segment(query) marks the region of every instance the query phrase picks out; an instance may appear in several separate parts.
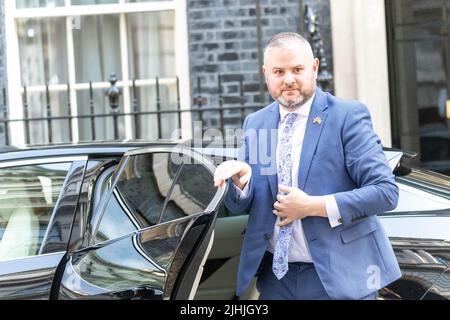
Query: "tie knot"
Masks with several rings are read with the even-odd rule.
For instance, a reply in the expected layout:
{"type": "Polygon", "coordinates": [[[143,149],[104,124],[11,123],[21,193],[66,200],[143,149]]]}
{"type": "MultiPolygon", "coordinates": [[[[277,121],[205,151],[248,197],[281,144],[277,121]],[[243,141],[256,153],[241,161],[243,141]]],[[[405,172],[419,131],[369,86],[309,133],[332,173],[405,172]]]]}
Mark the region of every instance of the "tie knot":
{"type": "Polygon", "coordinates": [[[291,126],[295,121],[298,115],[298,113],[291,112],[289,113],[285,116],[286,121],[286,125],[289,126],[291,126]]]}

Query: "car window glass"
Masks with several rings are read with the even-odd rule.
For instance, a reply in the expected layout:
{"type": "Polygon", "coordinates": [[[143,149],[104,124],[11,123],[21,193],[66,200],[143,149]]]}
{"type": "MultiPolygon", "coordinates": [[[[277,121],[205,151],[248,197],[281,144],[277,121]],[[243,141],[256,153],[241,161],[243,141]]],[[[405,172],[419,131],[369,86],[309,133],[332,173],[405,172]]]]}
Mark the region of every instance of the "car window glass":
{"type": "Polygon", "coordinates": [[[172,161],[171,153],[160,152],[130,156],[117,181],[102,217],[96,235],[96,242],[112,239],[136,230],[204,211],[214,197],[216,190],[213,186],[213,176],[202,164],[194,163],[187,157],[183,157],[184,161],[172,161]]]}
{"type": "Polygon", "coordinates": [[[121,202],[121,197],[115,189],[108,203],[105,210],[105,214],[101,222],[98,230],[96,234],[96,242],[100,242],[119,237],[123,235],[139,229],[138,225],[133,223],[134,221],[131,214],[127,211],[126,207],[122,201],[121,202]]]}
{"type": "Polygon", "coordinates": [[[159,214],[161,212],[164,202],[173,179],[173,176],[165,169],[170,157],[170,153],[150,153],[141,155],[131,156],[128,160],[120,175],[105,209],[96,234],[96,242],[112,239],[138,229],[154,225],[158,222],[159,214]]]}
{"type": "Polygon", "coordinates": [[[56,164],[45,164],[15,167],[5,168],[0,169],[0,259],[9,259],[37,255],[41,244],[46,232],[54,208],[64,183],[65,178],[70,167],[70,163],[58,163],[56,164]]]}
{"type": "Polygon", "coordinates": [[[179,172],[177,176],[168,202],[166,207],[162,213],[160,222],[164,222],[205,211],[207,207],[214,197],[216,190],[214,187],[213,176],[209,170],[204,165],[189,161],[178,163],[180,161],[169,161],[169,170],[172,174],[179,172]]]}

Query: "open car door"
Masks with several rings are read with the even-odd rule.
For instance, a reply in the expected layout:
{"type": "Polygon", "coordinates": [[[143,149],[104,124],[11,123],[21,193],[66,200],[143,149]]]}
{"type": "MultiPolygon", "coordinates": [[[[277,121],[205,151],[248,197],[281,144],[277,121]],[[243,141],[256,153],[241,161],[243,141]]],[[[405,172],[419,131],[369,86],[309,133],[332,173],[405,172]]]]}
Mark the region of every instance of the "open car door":
{"type": "Polygon", "coordinates": [[[194,297],[203,268],[214,238],[213,230],[219,206],[227,189],[216,189],[213,185],[213,176],[215,168],[211,160],[190,149],[177,147],[152,147],[128,152],[123,158],[111,178],[111,185],[93,211],[89,223],[93,226],[88,245],[82,249],[68,254],[66,263],[62,268],[61,278],[58,293],[58,299],[190,299],[194,297]]]}

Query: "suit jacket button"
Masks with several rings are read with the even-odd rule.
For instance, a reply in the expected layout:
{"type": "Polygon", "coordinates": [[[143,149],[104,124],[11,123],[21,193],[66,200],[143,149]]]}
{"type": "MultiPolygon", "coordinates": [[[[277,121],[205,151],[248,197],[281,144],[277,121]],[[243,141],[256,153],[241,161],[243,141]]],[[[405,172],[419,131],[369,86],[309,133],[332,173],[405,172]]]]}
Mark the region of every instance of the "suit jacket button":
{"type": "Polygon", "coordinates": [[[266,240],[270,240],[270,234],[266,233],[264,235],[264,239],[266,240]]]}
{"type": "Polygon", "coordinates": [[[342,225],[343,221],[342,218],[338,218],[337,222],[338,220],[338,223],[341,223],[342,225]]]}

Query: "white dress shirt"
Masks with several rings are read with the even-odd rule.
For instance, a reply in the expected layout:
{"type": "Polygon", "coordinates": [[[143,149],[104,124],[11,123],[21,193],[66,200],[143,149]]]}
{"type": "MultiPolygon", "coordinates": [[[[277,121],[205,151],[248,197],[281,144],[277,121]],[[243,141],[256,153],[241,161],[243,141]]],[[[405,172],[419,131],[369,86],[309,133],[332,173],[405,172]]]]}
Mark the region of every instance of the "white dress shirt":
{"type": "MultiPolygon", "coordinates": [[[[293,125],[292,148],[292,159],[293,163],[292,170],[292,187],[298,188],[298,177],[301,152],[309,114],[314,96],[303,105],[294,111],[298,115],[293,125]]],[[[292,222],[292,236],[290,241],[288,262],[312,262],[312,258],[309,251],[308,245],[305,238],[301,220],[298,219],[292,222]]],[[[324,197],[327,215],[331,226],[333,228],[341,224],[338,221],[341,217],[334,195],[328,195],[324,197]]],[[[278,216],[277,219],[268,250],[273,253],[280,229],[276,224],[280,222],[280,218],[278,216]]],[[[283,131],[285,124],[285,116],[290,112],[283,109],[280,105],[279,109],[280,115],[280,121],[278,127],[279,132],[283,131]]],[[[236,186],[234,187],[239,194],[241,198],[248,197],[248,183],[243,191],[236,186]]],[[[277,164],[279,161],[279,153],[277,148],[276,156],[277,164]]],[[[281,135],[279,133],[278,138],[278,146],[280,143],[281,135]]]]}

